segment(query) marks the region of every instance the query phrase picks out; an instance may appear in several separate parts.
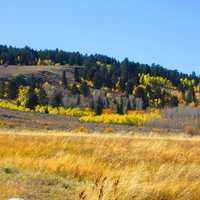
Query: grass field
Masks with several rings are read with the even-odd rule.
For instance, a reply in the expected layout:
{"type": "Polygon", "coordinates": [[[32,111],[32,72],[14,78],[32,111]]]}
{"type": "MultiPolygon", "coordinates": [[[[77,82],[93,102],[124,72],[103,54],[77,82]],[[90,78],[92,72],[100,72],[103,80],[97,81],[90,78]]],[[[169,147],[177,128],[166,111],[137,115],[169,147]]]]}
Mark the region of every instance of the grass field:
{"type": "Polygon", "coordinates": [[[165,137],[149,136],[110,134],[96,134],[72,133],[57,131],[21,131],[1,129],[0,134],[0,199],[4,200],[13,197],[21,197],[28,200],[34,199],[41,200],[51,199],[56,200],[127,200],[131,199],[138,200],[198,200],[200,195],[200,139],[196,137],[189,138],[184,136],[171,136],[165,137]]]}
{"type": "Polygon", "coordinates": [[[36,74],[40,72],[46,71],[47,72],[51,72],[57,74],[59,74],[62,68],[61,66],[16,66],[18,65],[5,67],[1,65],[0,66],[0,78],[3,77],[15,76],[19,75],[23,75],[36,74]]]}
{"type": "Polygon", "coordinates": [[[34,77],[40,78],[44,81],[50,82],[55,84],[56,83],[58,84],[61,78],[62,74],[62,70],[64,69],[68,72],[66,74],[68,82],[73,82],[74,80],[73,67],[70,68],[67,64],[65,67],[61,66],[15,66],[10,65],[6,67],[0,65],[0,79],[8,79],[12,77],[24,75],[23,76],[29,77],[29,78],[33,76],[34,77]]]}

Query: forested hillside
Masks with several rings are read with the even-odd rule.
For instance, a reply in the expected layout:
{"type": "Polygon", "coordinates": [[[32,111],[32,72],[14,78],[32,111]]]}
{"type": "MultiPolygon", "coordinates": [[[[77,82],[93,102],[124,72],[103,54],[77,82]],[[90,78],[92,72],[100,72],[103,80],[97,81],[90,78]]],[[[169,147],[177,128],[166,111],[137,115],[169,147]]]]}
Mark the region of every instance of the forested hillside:
{"type": "Polygon", "coordinates": [[[27,81],[28,78],[24,76],[13,77],[12,80],[0,82],[0,99],[15,100],[18,106],[23,106],[34,110],[37,105],[44,106],[49,105],[55,107],[60,106],[69,107],[90,108],[94,110],[96,114],[101,114],[103,109],[109,109],[120,114],[125,114],[128,110],[154,108],[174,107],[180,104],[187,105],[191,104],[195,106],[199,105],[200,101],[200,88],[199,84],[200,78],[193,73],[190,75],[178,72],[177,70],[170,70],[155,64],[149,65],[131,61],[126,58],[121,62],[113,58],[102,55],[83,55],[78,52],[67,52],[60,50],[34,50],[28,47],[23,48],[19,48],[4,46],[0,46],[0,65],[6,69],[8,65],[45,66],[61,66],[62,75],[57,84],[33,77],[28,77],[32,79],[27,81]],[[74,73],[73,82],[69,82],[66,75],[68,67],[73,65],[74,73]]]}
{"type": "Polygon", "coordinates": [[[106,56],[97,54],[93,55],[83,55],[78,52],[68,52],[57,49],[55,50],[34,50],[28,47],[18,48],[10,46],[6,46],[0,45],[0,64],[3,65],[53,65],[57,64],[60,65],[64,65],[68,64],[71,65],[86,66],[84,75],[89,79],[94,79],[101,76],[102,85],[112,86],[112,84],[116,83],[119,77],[124,84],[127,82],[134,83],[138,83],[138,74],[148,74],[152,76],[160,76],[164,77],[168,79],[177,87],[180,83],[180,78],[186,78],[195,79],[196,83],[200,81],[194,72],[190,75],[180,73],[176,70],[170,70],[163,67],[159,65],[152,64],[151,66],[146,64],[141,64],[137,62],[130,61],[126,58],[121,62],[113,58],[106,56]]]}

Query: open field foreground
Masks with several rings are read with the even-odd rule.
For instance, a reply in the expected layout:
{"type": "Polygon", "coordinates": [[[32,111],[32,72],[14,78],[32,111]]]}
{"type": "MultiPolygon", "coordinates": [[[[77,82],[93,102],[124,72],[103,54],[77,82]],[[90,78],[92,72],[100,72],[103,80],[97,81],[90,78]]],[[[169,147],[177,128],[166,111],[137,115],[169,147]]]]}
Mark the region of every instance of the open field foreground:
{"type": "Polygon", "coordinates": [[[11,197],[20,197],[29,200],[35,199],[40,200],[45,200],[49,199],[58,200],[129,200],[198,200],[200,196],[200,139],[195,137],[191,138],[180,136],[159,137],[155,136],[150,137],[106,134],[102,135],[98,134],[75,134],[57,131],[38,132],[7,130],[1,129],[0,134],[0,199],[5,200],[11,197]]]}

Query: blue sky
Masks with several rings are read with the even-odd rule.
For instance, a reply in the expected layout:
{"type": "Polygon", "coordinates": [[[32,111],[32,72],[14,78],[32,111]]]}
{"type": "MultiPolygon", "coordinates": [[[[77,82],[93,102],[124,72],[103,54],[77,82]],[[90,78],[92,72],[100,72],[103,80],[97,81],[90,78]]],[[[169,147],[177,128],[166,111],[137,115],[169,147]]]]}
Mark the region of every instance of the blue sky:
{"type": "Polygon", "coordinates": [[[157,63],[165,67],[189,73],[195,71],[200,74],[200,0],[99,0],[18,0],[1,0],[0,23],[0,43],[20,47],[27,45],[33,48],[38,49],[50,48],[52,49],[57,48],[69,51],[79,51],[82,53],[101,53],[122,60],[125,56],[132,60],[148,64],[157,63]]]}

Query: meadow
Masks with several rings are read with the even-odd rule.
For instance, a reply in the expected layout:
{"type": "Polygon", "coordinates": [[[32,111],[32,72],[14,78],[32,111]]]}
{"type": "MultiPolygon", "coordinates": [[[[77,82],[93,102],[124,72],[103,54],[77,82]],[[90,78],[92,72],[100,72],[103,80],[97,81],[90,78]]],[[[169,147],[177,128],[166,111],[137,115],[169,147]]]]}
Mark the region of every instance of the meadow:
{"type": "Polygon", "coordinates": [[[152,134],[144,136],[135,134],[124,135],[120,134],[103,134],[95,133],[91,134],[81,133],[72,133],[64,131],[40,131],[16,130],[0,129],[0,199],[4,200],[13,197],[19,197],[30,200],[34,199],[41,200],[49,199],[58,200],[64,199],[79,200],[176,200],[195,200],[199,199],[200,193],[200,137],[191,137],[184,135],[173,135],[163,136],[152,134]]]}

